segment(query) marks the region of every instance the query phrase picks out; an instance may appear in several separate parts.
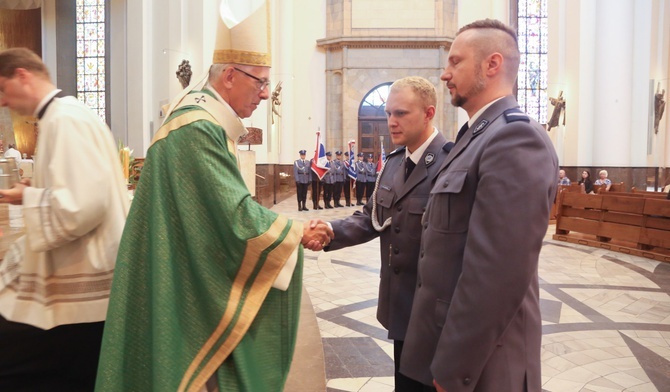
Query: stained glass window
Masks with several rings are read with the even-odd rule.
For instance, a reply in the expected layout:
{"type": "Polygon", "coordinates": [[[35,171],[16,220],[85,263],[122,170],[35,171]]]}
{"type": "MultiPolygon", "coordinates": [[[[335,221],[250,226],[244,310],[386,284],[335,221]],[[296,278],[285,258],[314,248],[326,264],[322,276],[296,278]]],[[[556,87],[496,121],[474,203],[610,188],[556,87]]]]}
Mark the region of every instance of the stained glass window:
{"type": "Polygon", "coordinates": [[[547,72],[548,60],[547,51],[548,45],[547,0],[518,0],[518,39],[521,55],[518,78],[518,93],[517,98],[522,110],[542,124],[547,124],[547,106],[548,102],[547,91],[547,72]]]}
{"type": "Polygon", "coordinates": [[[76,52],[77,76],[77,98],[95,111],[102,120],[106,122],[106,62],[105,58],[106,52],[105,0],[76,0],[76,36],[77,48],[76,52]]]}

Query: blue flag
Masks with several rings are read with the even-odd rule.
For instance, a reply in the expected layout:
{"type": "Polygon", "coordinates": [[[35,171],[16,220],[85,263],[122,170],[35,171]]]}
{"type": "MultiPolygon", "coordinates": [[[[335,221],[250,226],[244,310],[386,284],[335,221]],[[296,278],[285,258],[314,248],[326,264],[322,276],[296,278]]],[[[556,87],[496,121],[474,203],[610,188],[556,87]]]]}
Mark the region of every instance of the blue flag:
{"type": "Polygon", "coordinates": [[[355,156],[353,148],[354,143],[356,142],[354,140],[350,140],[348,144],[349,150],[349,160],[345,163],[347,167],[348,176],[355,181],[357,177],[357,174],[354,163],[355,161],[355,156]]]}

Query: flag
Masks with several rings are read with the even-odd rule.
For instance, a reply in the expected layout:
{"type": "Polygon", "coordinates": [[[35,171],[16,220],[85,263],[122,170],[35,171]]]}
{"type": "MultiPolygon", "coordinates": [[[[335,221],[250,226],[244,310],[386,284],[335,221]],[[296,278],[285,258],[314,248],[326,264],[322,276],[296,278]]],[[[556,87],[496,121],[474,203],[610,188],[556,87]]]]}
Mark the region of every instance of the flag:
{"type": "Polygon", "coordinates": [[[349,159],[347,163],[346,161],[348,175],[351,179],[356,180],[357,176],[357,174],[354,163],[355,161],[355,156],[353,148],[355,141],[351,139],[348,143],[349,153],[349,159]]]}
{"type": "Polygon", "coordinates": [[[386,157],[385,156],[385,152],[383,143],[381,143],[381,154],[379,155],[379,159],[377,163],[376,172],[377,173],[379,173],[381,171],[383,166],[385,162],[386,157]]]}
{"type": "Polygon", "coordinates": [[[325,153],[325,149],[324,145],[320,141],[320,132],[317,132],[316,145],[314,156],[312,160],[311,168],[318,176],[320,180],[322,179],[325,174],[328,170],[328,167],[326,166],[327,160],[325,153]]]}

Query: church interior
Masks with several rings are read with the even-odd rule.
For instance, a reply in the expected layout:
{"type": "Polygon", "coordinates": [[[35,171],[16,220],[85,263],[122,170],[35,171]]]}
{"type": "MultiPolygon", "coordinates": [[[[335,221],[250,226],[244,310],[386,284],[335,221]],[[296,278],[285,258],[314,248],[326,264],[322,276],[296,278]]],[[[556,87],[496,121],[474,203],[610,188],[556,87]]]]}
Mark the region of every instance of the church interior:
{"type": "MultiPolygon", "coordinates": [[[[667,104],[670,76],[670,0],[462,0],[275,0],[270,2],[271,96],[243,123],[251,133],[238,143],[242,171],[251,194],[262,205],[296,220],[335,219],[351,215],[358,207],[296,212],[292,164],[302,149],[312,158],[320,140],[329,152],[354,150],[377,157],[396,148],[390,140],[384,106],[390,84],[402,77],[418,74],[435,84],[438,100],[434,126],[451,142],[468,117],[464,110],[451,106],[449,91],[439,78],[458,28],[477,19],[495,18],[517,28],[522,59],[516,93],[521,109],[546,127],[566,176],[575,184],[587,170],[594,180],[605,169],[617,206],[605,207],[600,195],[583,195],[579,186],[562,187],[547,230],[540,259],[540,292],[543,328],[542,373],[543,391],[670,391],[670,200],[664,199],[670,190],[670,127],[667,104]],[[595,210],[619,214],[606,232],[591,230],[595,210]]],[[[211,63],[220,0],[0,0],[0,49],[25,46],[40,54],[58,88],[86,103],[108,124],[121,151],[130,191],[141,176],[142,162],[173,98],[206,74],[211,63]]],[[[305,251],[304,287],[298,345],[285,391],[393,392],[393,346],[375,316],[379,278],[379,240],[328,253],[305,251]]],[[[36,118],[21,116],[4,107],[0,108],[0,152],[12,144],[24,155],[24,174],[28,177],[39,131],[36,118]]]]}

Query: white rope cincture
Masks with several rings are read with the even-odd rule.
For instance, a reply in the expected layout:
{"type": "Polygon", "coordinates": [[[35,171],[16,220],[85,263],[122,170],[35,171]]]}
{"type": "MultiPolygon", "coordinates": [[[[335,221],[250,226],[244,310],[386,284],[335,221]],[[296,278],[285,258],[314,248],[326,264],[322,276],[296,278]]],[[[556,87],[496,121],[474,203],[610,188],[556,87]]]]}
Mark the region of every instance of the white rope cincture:
{"type": "Polygon", "coordinates": [[[386,165],[386,162],[383,162],[381,170],[378,174],[372,196],[372,206],[371,219],[373,227],[376,231],[380,232],[384,231],[387,227],[391,225],[392,217],[387,218],[383,224],[379,223],[376,211],[376,204],[377,192],[382,175],[386,165]]]}

